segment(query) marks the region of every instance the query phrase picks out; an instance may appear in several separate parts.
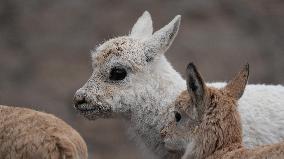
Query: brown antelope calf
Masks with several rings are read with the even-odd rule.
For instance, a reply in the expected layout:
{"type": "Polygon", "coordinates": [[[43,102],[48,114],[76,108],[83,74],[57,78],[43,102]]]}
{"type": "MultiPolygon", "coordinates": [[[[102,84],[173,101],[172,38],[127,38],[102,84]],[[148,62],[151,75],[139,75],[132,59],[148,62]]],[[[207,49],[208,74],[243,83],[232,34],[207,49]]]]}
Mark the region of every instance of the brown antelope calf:
{"type": "Polygon", "coordinates": [[[201,76],[197,70],[194,64],[190,63],[187,68],[187,91],[182,92],[175,102],[174,104],[175,110],[172,116],[173,119],[161,130],[161,137],[164,139],[165,145],[169,150],[182,153],[182,149],[186,149],[182,159],[202,159],[206,158],[211,159],[231,159],[235,158],[242,159],[246,158],[253,159],[276,158],[284,158],[284,143],[273,144],[269,145],[261,146],[251,149],[244,148],[242,140],[242,127],[239,113],[237,109],[238,104],[238,100],[242,95],[246,86],[249,74],[249,66],[247,65],[223,88],[219,89],[206,86],[201,76]]]}

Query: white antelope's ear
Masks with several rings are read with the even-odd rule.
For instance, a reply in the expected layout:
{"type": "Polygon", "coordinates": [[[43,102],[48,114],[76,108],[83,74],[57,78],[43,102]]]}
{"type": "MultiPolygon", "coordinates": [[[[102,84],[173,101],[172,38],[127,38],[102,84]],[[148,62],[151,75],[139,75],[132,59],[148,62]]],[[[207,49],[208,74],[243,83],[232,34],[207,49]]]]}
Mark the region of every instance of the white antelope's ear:
{"type": "Polygon", "coordinates": [[[159,30],[154,33],[150,38],[145,41],[146,46],[147,46],[149,51],[146,53],[146,57],[149,59],[151,59],[158,54],[162,54],[166,52],[166,50],[170,47],[178,32],[180,24],[181,18],[180,14],[179,16],[178,14],[171,22],[159,30]]]}
{"type": "Polygon", "coordinates": [[[238,99],[242,96],[246,86],[248,80],[249,74],[249,64],[246,64],[241,70],[240,72],[236,74],[234,78],[226,85],[224,89],[233,97],[236,99],[238,99]]]}
{"type": "Polygon", "coordinates": [[[146,11],[142,14],[143,15],[139,17],[137,21],[132,28],[130,35],[132,37],[142,38],[149,37],[152,35],[153,31],[152,21],[150,13],[147,11],[146,11]]]}

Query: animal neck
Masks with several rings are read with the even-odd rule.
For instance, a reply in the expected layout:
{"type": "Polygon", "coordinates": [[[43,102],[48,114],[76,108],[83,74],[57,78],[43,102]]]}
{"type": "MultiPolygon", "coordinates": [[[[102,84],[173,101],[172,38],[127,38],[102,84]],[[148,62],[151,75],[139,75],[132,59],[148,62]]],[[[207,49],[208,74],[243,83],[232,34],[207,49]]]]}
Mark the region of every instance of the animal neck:
{"type": "MultiPolygon", "coordinates": [[[[159,155],[163,155],[168,154],[163,144],[162,145],[163,141],[160,137],[160,131],[163,125],[169,118],[169,113],[173,108],[172,104],[176,98],[182,91],[186,89],[186,85],[185,81],[178,72],[176,72],[166,58],[162,55],[159,60],[153,62],[153,68],[151,71],[151,76],[147,82],[147,85],[141,87],[142,92],[148,92],[142,95],[139,104],[132,106],[131,115],[131,120],[132,127],[136,135],[142,139],[147,147],[151,149],[159,155]]],[[[139,101],[139,99],[136,100],[139,101]]]]}
{"type": "Polygon", "coordinates": [[[228,158],[224,156],[226,156],[230,153],[233,153],[239,150],[242,150],[243,148],[242,144],[238,143],[232,143],[232,144],[221,149],[217,150],[208,156],[202,156],[202,155],[199,157],[200,159],[205,158],[228,158]]]}

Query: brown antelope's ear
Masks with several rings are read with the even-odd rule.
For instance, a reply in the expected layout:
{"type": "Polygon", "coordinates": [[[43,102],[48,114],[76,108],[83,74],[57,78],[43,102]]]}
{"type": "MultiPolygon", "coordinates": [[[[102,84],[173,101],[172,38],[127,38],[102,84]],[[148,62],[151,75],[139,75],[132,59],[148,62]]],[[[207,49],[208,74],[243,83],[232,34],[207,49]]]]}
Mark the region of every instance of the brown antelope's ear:
{"type": "Polygon", "coordinates": [[[242,96],[246,86],[248,80],[249,74],[249,64],[246,64],[241,70],[240,72],[236,74],[234,78],[228,83],[224,89],[233,97],[236,99],[238,99],[242,96]]]}
{"type": "Polygon", "coordinates": [[[192,94],[197,104],[202,102],[204,98],[205,94],[205,87],[206,87],[204,82],[201,76],[196,67],[193,63],[189,63],[186,70],[186,75],[187,89],[190,95],[191,94],[192,94]]]}

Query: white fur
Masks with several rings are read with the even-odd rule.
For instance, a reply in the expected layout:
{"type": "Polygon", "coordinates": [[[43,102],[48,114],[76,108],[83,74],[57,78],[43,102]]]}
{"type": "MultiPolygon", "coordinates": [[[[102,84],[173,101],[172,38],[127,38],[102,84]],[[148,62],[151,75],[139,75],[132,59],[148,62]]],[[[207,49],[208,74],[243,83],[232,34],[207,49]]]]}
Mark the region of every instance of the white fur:
{"type": "Polygon", "coordinates": [[[134,25],[131,31],[130,36],[138,38],[142,38],[151,36],[153,32],[152,21],[150,14],[148,11],[145,11],[143,14],[137,21],[134,25]]]}
{"type": "MultiPolygon", "coordinates": [[[[169,119],[168,114],[172,109],[172,103],[181,92],[186,89],[186,84],[184,79],[173,68],[163,54],[171,44],[177,33],[180,20],[180,16],[178,16],[162,29],[149,36],[152,26],[149,15],[146,11],[134,26],[131,34],[136,36],[125,36],[109,40],[100,46],[92,53],[93,63],[93,74],[85,85],[76,92],[75,98],[76,102],[85,99],[85,103],[76,105],[78,110],[89,109],[89,111],[80,111],[83,115],[90,119],[117,117],[122,117],[129,123],[133,136],[139,141],[143,148],[146,148],[152,152],[153,158],[176,158],[176,156],[168,152],[165,147],[159,133],[165,122],[169,119]],[[128,72],[127,76],[124,80],[114,83],[109,81],[108,77],[111,69],[116,66],[122,66],[127,68],[128,72]],[[143,33],[146,28],[150,28],[147,32],[147,37],[139,38],[141,29],[143,33]],[[106,56],[109,52],[114,53],[110,56],[106,56]],[[150,25],[146,27],[145,24],[150,25]]],[[[284,106],[284,86],[249,85],[240,102],[239,109],[242,117],[244,130],[244,138],[245,144],[249,147],[255,146],[261,144],[270,144],[283,139],[284,135],[284,106]]],[[[214,85],[221,87],[223,83],[215,83],[214,85]]]]}
{"type": "Polygon", "coordinates": [[[258,145],[276,143],[284,140],[284,87],[280,85],[248,85],[243,96],[240,100],[238,109],[241,115],[241,118],[243,125],[244,144],[249,148],[258,145]]]}

